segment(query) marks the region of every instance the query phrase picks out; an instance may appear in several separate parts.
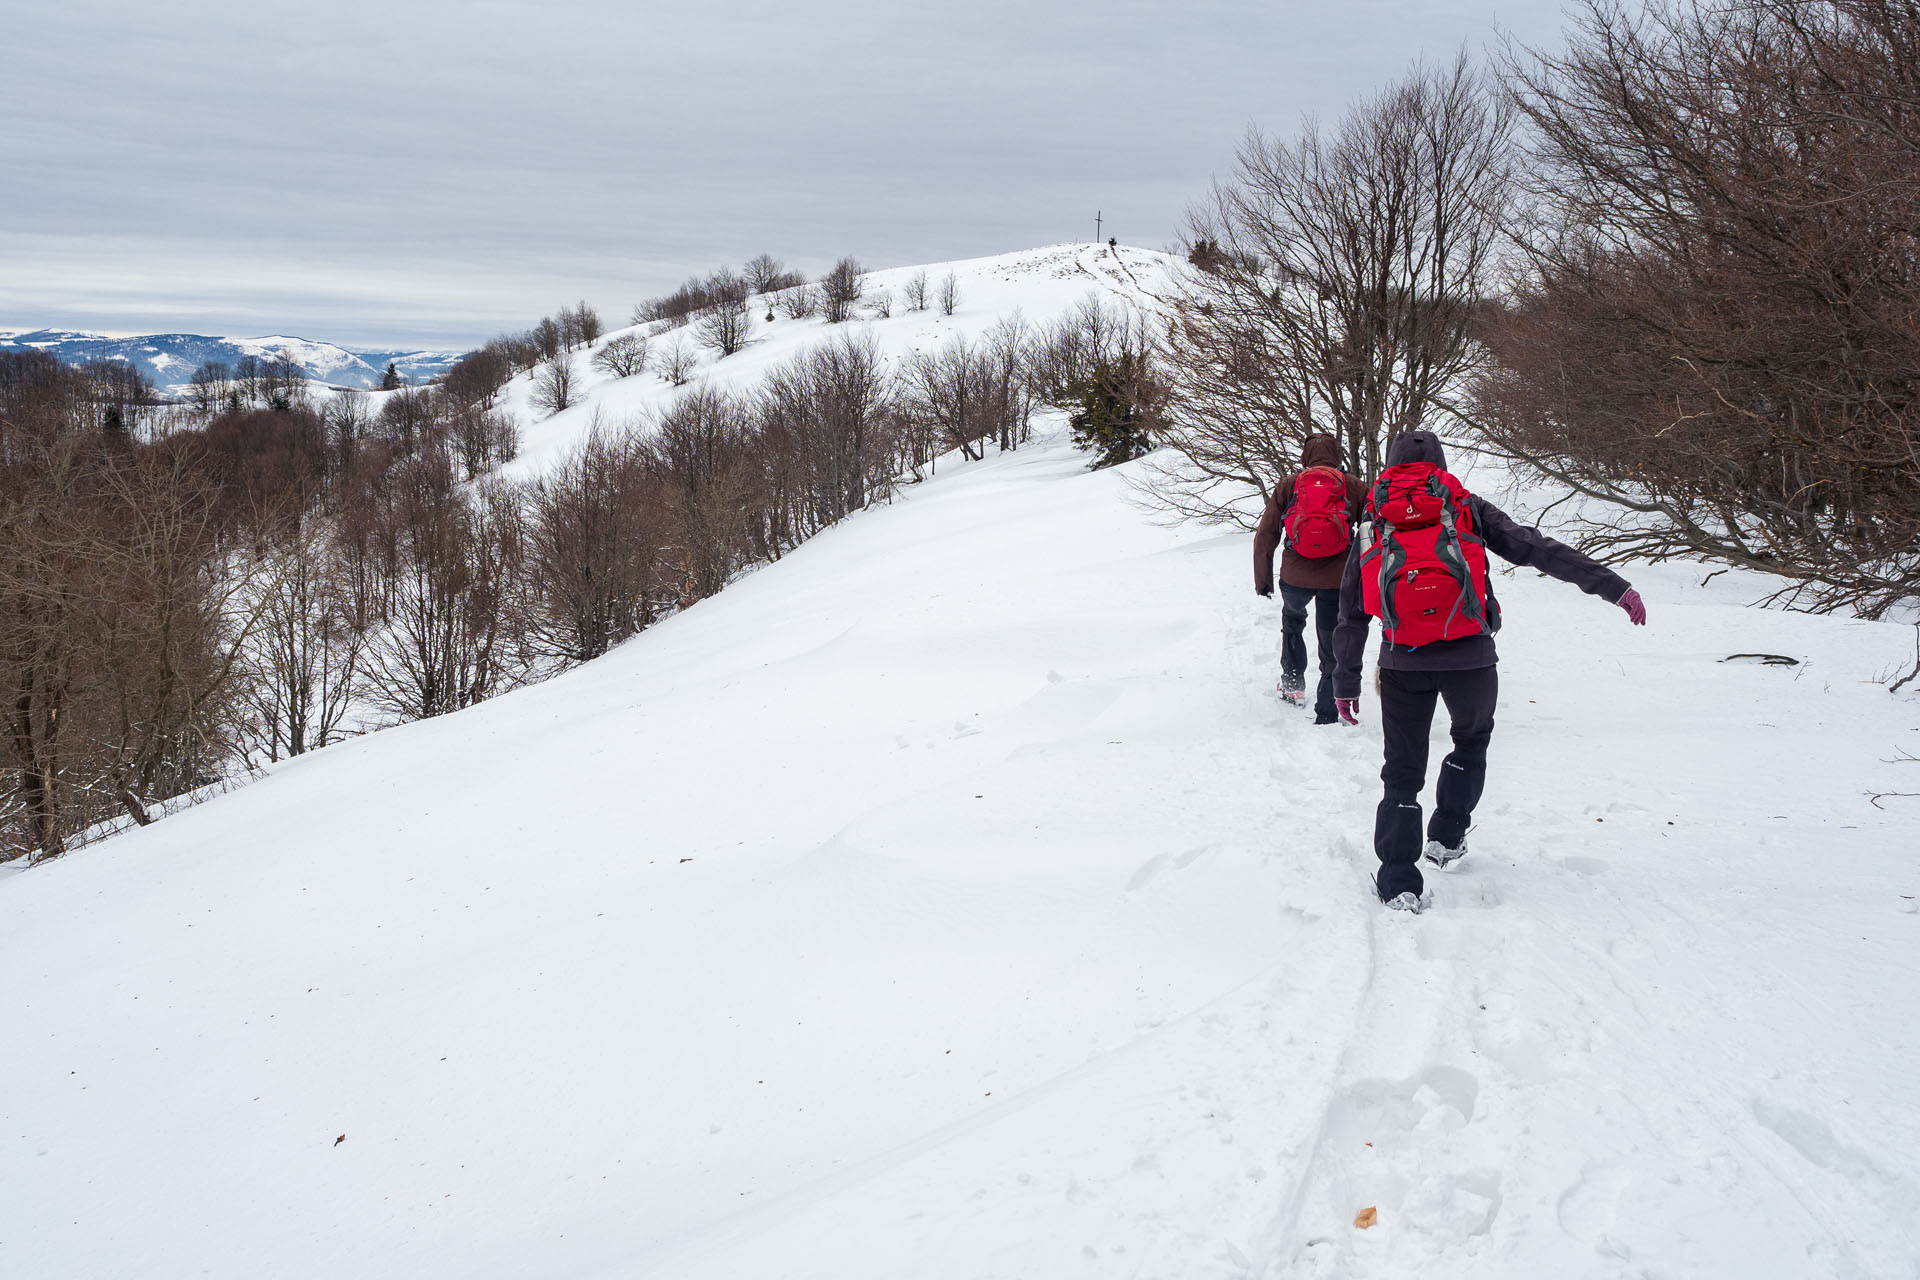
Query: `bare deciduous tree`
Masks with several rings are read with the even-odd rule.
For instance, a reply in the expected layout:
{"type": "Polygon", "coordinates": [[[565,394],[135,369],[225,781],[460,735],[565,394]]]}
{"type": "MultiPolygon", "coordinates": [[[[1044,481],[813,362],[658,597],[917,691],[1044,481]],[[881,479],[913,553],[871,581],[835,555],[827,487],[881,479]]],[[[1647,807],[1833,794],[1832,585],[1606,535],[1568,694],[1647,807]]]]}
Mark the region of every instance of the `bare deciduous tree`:
{"type": "Polygon", "coordinates": [[[537,653],[568,663],[590,661],[651,623],[658,605],[664,525],[655,483],[648,470],[648,454],[636,431],[606,431],[597,420],[587,437],[554,468],[534,484],[528,497],[527,545],[533,600],[529,638],[537,653]]]}
{"type": "Polygon", "coordinates": [[[989,442],[1007,451],[1026,441],[1033,406],[1023,357],[1028,334],[1017,316],[996,327],[976,346],[957,336],[937,352],[919,352],[907,361],[901,373],[907,417],[930,426],[949,447],[958,447],[967,459],[981,459],[989,442]]]}
{"type": "Polygon", "coordinates": [[[536,373],[530,402],[534,408],[550,415],[565,411],[572,404],[574,388],[574,374],[573,357],[569,351],[562,349],[556,351],[543,362],[536,373]]]}
{"type": "Polygon", "coordinates": [[[688,603],[716,594],[750,557],[748,498],[758,480],[751,452],[753,424],[742,402],[725,392],[705,385],[686,394],[666,411],[648,441],[651,470],[664,496],[664,509],[671,520],[672,557],[677,560],[682,602],[688,603]]]}
{"type": "Polygon", "coordinates": [[[260,619],[245,649],[250,663],[246,697],[253,711],[250,738],[268,761],[325,747],[339,738],[358,690],[364,632],[355,626],[331,538],[312,522],[302,522],[287,529],[250,571],[260,619]]]}
{"type": "Polygon", "coordinates": [[[1873,617],[1920,594],[1920,291],[1920,8],[1887,0],[1712,5],[1683,0],[1635,15],[1606,4],[1587,4],[1565,53],[1509,55],[1513,88],[1538,140],[1527,277],[1513,305],[1486,327],[1498,363],[1477,388],[1485,442],[1595,502],[1573,514],[1579,542],[1601,557],[1701,555],[1785,576],[1789,602],[1812,608],[1851,607],[1873,617]]]}
{"type": "Polygon", "coordinates": [[[232,370],[223,362],[214,361],[202,364],[190,377],[190,397],[196,411],[209,416],[225,407],[232,389],[232,370]]]}
{"type": "Polygon", "coordinates": [[[569,345],[560,325],[550,317],[543,317],[529,334],[529,340],[540,360],[550,360],[569,345]]]}
{"type": "Polygon", "coordinates": [[[597,341],[603,331],[602,321],[595,309],[584,300],[580,300],[572,311],[575,334],[580,345],[590,345],[597,341]]]}
{"type": "Polygon", "coordinates": [[[363,658],[371,699],[378,708],[403,721],[430,717],[469,706],[513,686],[519,680],[517,626],[524,582],[524,539],[517,495],[501,484],[461,488],[445,451],[434,449],[406,461],[394,471],[378,537],[392,548],[392,570],[385,624],[373,632],[363,658]]]}
{"type": "Polygon", "coordinates": [[[903,294],[910,310],[916,312],[927,310],[929,303],[929,286],[926,271],[918,271],[907,282],[903,289],[903,294]]]}
{"type": "Polygon", "coordinates": [[[1454,421],[1465,385],[1484,359],[1469,331],[1489,292],[1511,178],[1510,111],[1460,56],[1444,68],[1417,67],[1398,83],[1353,107],[1331,131],[1310,122],[1292,143],[1250,132],[1239,152],[1236,171],[1191,218],[1191,238],[1211,246],[1204,263],[1183,273],[1166,360],[1173,395],[1169,439],[1181,456],[1178,464],[1161,470],[1153,489],[1173,509],[1203,518],[1245,520],[1237,499],[1263,490],[1293,464],[1299,443],[1315,431],[1336,434],[1352,472],[1374,473],[1391,434],[1454,421]]]}
{"type": "Polygon", "coordinates": [[[159,403],[154,387],[138,367],[123,359],[86,361],[79,366],[80,376],[87,387],[99,421],[103,425],[114,424],[114,429],[136,432],[145,414],[159,403]]]}
{"type": "Polygon", "coordinates": [[[81,834],[111,820],[150,822],[154,807],[212,778],[231,747],[237,647],[251,622],[237,596],[239,579],[220,573],[219,494],[187,450],[107,442],[87,424],[91,404],[83,380],[33,352],[35,360],[0,360],[0,689],[0,860],[25,852],[33,861],[56,856],[81,834]]]}
{"type": "Polygon", "coordinates": [[[826,320],[830,323],[843,323],[850,317],[854,306],[864,294],[864,270],[855,259],[849,256],[838,261],[820,281],[820,292],[826,320]]]}
{"type": "Polygon", "coordinates": [[[485,410],[491,408],[500,390],[514,375],[513,364],[502,343],[496,339],[477,350],[469,353],[454,364],[441,381],[440,388],[452,402],[462,405],[477,405],[485,410]]]}
{"type": "Polygon", "coordinates": [[[940,309],[943,315],[951,317],[957,309],[960,299],[960,291],[957,276],[950,271],[941,281],[938,297],[940,309]]]}
{"type": "Polygon", "coordinates": [[[894,451],[888,428],[892,420],[892,392],[887,370],[873,335],[845,333],[806,351],[772,373],[762,389],[759,406],[763,443],[780,455],[774,462],[794,472],[783,492],[795,506],[784,530],[796,541],[886,495],[894,451]]]}
{"type": "Polygon", "coordinates": [[[488,410],[472,405],[454,409],[445,424],[445,442],[465,478],[471,480],[514,458],[518,449],[518,425],[511,414],[498,410],[488,410]]]}
{"type": "Polygon", "coordinates": [[[1050,407],[1065,409],[1077,406],[1085,390],[1101,367],[1113,370],[1132,357],[1144,360],[1153,345],[1145,318],[1137,311],[1117,303],[1106,302],[1096,293],[1088,293],[1068,313],[1038,335],[1028,356],[1029,375],[1037,398],[1050,407]]]}

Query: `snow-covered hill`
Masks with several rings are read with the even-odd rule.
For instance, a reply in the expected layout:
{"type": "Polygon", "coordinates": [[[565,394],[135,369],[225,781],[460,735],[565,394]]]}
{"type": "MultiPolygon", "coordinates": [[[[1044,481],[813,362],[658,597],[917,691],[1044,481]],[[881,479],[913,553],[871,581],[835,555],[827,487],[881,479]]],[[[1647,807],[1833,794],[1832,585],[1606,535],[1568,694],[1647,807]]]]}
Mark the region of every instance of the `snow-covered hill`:
{"type": "Polygon", "coordinates": [[[1174,259],[1157,251],[1125,246],[1114,251],[1083,245],[1059,245],[985,258],[875,271],[866,276],[867,299],[855,307],[855,320],[847,325],[829,325],[821,315],[791,320],[761,297],[752,308],[752,340],[746,349],[722,360],[700,347],[694,326],[663,330],[657,323],[611,330],[594,345],[594,351],[629,332],[649,337],[651,371],[622,380],[592,367],[590,350],[575,354],[579,401],[561,414],[544,417],[530,404],[535,375],[522,375],[511,384],[504,403],[524,424],[520,457],[509,470],[515,474],[539,473],[585,434],[597,417],[608,424],[634,419],[664,406],[678,393],[659,372],[661,355],[678,345],[701,360],[694,382],[746,390],[755,387],[775,367],[841,331],[870,335],[886,357],[896,362],[916,351],[935,350],[959,336],[971,341],[1016,315],[1033,329],[1052,324],[1091,295],[1112,307],[1149,311],[1168,290],[1174,259]],[[917,274],[924,274],[934,295],[950,273],[958,288],[958,306],[948,317],[932,299],[925,311],[908,310],[905,286],[917,274]],[[891,299],[891,315],[877,315],[874,300],[883,293],[891,299]]]}
{"type": "Polygon", "coordinates": [[[442,351],[352,350],[330,343],[283,336],[232,338],[190,334],[170,334],[114,337],[93,333],[45,329],[28,332],[0,332],[0,349],[41,349],[68,363],[113,359],[124,359],[139,368],[159,390],[184,395],[194,372],[209,361],[232,365],[248,355],[263,359],[289,359],[312,380],[329,385],[369,389],[378,387],[390,360],[409,383],[423,383],[445,372],[462,353],[442,351]]]}
{"type": "MultiPolygon", "coordinates": [[[[1529,572],[1503,578],[1502,711],[1472,856],[1435,882],[1435,911],[1400,917],[1372,901],[1369,835],[1380,751],[1373,699],[1360,729],[1318,728],[1276,702],[1278,608],[1251,593],[1246,536],[1158,523],[1056,437],[1021,452],[950,467],[584,668],[463,712],[305,755],[243,790],[0,884],[5,1085],[0,1106],[0,1273],[10,1276],[859,1278],[1132,1277],[1909,1276],[1920,1270],[1920,1117],[1906,1079],[1920,1045],[1920,888],[1910,836],[1917,792],[1915,705],[1873,681],[1911,654],[1905,628],[1744,609],[1750,586],[1681,566],[1632,567],[1651,625],[1529,572]],[[1724,660],[1750,651],[1797,657],[1794,668],[1724,660]]],[[[1069,253],[1009,288],[1035,318],[1083,292],[1069,253]]],[[[875,326],[988,324],[985,286],[954,320],[896,317],[875,326]]],[[[566,414],[533,433],[528,466],[580,429],[566,414]]]]}

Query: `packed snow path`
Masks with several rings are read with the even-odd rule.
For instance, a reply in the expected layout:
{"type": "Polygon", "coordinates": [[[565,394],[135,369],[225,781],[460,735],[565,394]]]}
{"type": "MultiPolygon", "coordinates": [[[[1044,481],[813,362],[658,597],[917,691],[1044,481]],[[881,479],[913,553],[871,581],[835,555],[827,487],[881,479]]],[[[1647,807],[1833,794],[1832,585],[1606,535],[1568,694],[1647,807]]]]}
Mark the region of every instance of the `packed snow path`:
{"type": "Polygon", "coordinates": [[[478,708],[309,755],[240,792],[0,885],[5,1090],[0,1095],[0,1275],[24,1277],[986,1277],[1913,1276],[1920,1265],[1920,1124],[1909,1076],[1920,1047],[1912,800],[1868,794],[1920,790],[1913,705],[1870,682],[1911,644],[1901,628],[1742,610],[1741,588],[1681,570],[1634,569],[1652,625],[1529,573],[1505,576],[1501,719],[1474,847],[1421,918],[1384,913],[1369,895],[1378,729],[1319,728],[1275,699],[1278,606],[1251,595],[1247,536],[1159,526],[1127,501],[1122,483],[1056,443],[958,468],[843,526],[587,668],[478,708]],[[1796,669],[1719,661],[1743,650],[1792,654],[1796,669]]]}

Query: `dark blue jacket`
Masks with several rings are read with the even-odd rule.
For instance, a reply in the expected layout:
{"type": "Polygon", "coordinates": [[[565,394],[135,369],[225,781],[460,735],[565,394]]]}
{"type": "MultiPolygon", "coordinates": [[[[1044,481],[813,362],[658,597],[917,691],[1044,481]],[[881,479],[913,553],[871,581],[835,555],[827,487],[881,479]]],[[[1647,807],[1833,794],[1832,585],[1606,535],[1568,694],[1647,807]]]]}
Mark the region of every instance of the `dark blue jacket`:
{"type": "MultiPolygon", "coordinates": [[[[1626,579],[1569,546],[1515,521],[1483,498],[1470,494],[1468,499],[1474,530],[1491,552],[1515,564],[1526,565],[1615,604],[1630,589],[1626,579]]],[[[1339,621],[1334,640],[1336,662],[1334,696],[1343,699],[1360,697],[1365,648],[1372,619],[1365,611],[1360,572],[1363,554],[1350,555],[1342,581],[1339,621]]],[[[1413,647],[1382,643],[1379,662],[1383,668],[1418,671],[1479,669],[1497,663],[1494,637],[1489,633],[1413,647]]],[[[1427,461],[1445,470],[1445,453],[1438,436],[1422,431],[1397,435],[1389,447],[1387,466],[1427,461]]]]}

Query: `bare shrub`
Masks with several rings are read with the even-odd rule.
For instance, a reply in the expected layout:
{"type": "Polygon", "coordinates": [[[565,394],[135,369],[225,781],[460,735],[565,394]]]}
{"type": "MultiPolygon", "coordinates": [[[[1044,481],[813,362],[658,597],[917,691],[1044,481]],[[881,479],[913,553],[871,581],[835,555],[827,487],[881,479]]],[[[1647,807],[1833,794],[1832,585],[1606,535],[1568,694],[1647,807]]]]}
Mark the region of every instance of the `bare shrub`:
{"type": "Polygon", "coordinates": [[[516,618],[524,582],[524,539],[517,499],[509,487],[495,484],[469,488],[458,485],[449,457],[434,448],[397,466],[380,513],[378,539],[390,549],[392,569],[385,620],[368,641],[364,661],[370,699],[377,708],[402,721],[426,718],[472,705],[519,682],[516,618]]]}
{"type": "Polygon", "coordinates": [[[254,749],[271,761],[324,747],[341,736],[357,694],[365,633],[355,625],[337,552],[330,537],[313,521],[289,525],[250,569],[260,617],[244,649],[248,665],[247,700],[252,712],[248,735],[254,749]]]}
{"type": "Polygon", "coordinates": [[[692,277],[671,293],[644,302],[635,309],[634,318],[636,323],[665,322],[672,327],[685,326],[693,315],[711,305],[712,299],[708,291],[708,278],[692,277]]]}
{"type": "Polygon", "coordinates": [[[220,571],[220,495],[184,447],[145,449],[106,443],[88,423],[89,399],[77,375],[59,374],[38,387],[8,380],[21,366],[0,366],[0,690],[0,860],[26,853],[32,861],[57,856],[84,832],[110,820],[150,822],[157,806],[215,778],[233,751],[239,678],[238,647],[252,621],[233,577],[220,571]]]}
{"type": "Polygon", "coordinates": [[[829,323],[841,323],[850,318],[854,306],[864,294],[864,270],[850,255],[838,261],[820,281],[820,291],[825,317],[829,323]]]}
{"type": "Polygon", "coordinates": [[[939,288],[938,301],[942,314],[950,317],[955,314],[960,300],[960,291],[957,276],[950,271],[942,280],[939,288]]]}
{"type": "Polygon", "coordinates": [[[716,594],[751,557],[751,496],[760,480],[752,453],[753,435],[751,418],[741,401],[721,390],[706,385],[682,396],[662,417],[648,440],[651,473],[659,483],[664,510],[671,520],[671,559],[675,562],[681,601],[686,604],[716,594]]]}
{"type": "Polygon", "coordinates": [[[453,403],[491,408],[499,392],[515,373],[513,363],[498,339],[463,357],[452,366],[440,384],[441,390],[453,403]]]}
{"type": "Polygon", "coordinates": [[[793,503],[788,531],[795,541],[862,508],[886,494],[893,463],[891,381],[873,335],[844,333],[799,355],[768,376],[758,403],[762,445],[781,473],[782,497],[793,503]]]}
{"type": "Polygon", "coordinates": [[[959,448],[967,459],[982,459],[986,445],[994,442],[1003,450],[1014,449],[1028,437],[1032,403],[1021,358],[1025,332],[1017,322],[1004,322],[976,346],[957,336],[937,352],[919,352],[907,361],[900,377],[907,416],[935,432],[948,448],[959,448]]]}
{"type": "Polygon", "coordinates": [[[1101,367],[1113,370],[1132,358],[1144,359],[1153,344],[1144,318],[1136,311],[1104,301],[1098,294],[1088,293],[1063,317],[1037,335],[1028,355],[1029,376],[1038,401],[1053,408],[1067,409],[1075,407],[1101,367]]]}
{"type": "Polygon", "coordinates": [[[456,410],[445,424],[446,444],[464,476],[471,480],[513,459],[518,451],[518,426],[512,415],[503,411],[482,409],[478,406],[468,406],[456,410]]]}
{"type": "Polygon", "coordinates": [[[591,363],[594,368],[615,377],[624,378],[636,376],[646,372],[649,345],[645,336],[630,332],[620,334],[610,339],[594,353],[591,363]]]}
{"type": "Polygon", "coordinates": [[[573,402],[575,371],[571,352],[559,349],[546,359],[536,372],[530,402],[536,410],[552,415],[564,412],[573,402]]]}
{"type": "Polygon", "coordinates": [[[228,397],[233,392],[231,367],[223,362],[213,361],[204,363],[190,376],[190,399],[196,409],[203,415],[210,415],[227,406],[228,397]]]}
{"type": "Polygon", "coordinates": [[[929,302],[929,286],[926,271],[918,271],[907,282],[903,289],[903,295],[910,311],[919,312],[927,310],[929,302]]]}
{"type": "Polygon", "coordinates": [[[649,454],[635,431],[606,429],[597,421],[585,439],[534,484],[528,497],[527,552],[533,587],[529,640],[536,653],[571,664],[591,660],[650,624],[660,605],[664,524],[656,482],[648,470],[649,454]]]}
{"type": "Polygon", "coordinates": [[[777,297],[777,304],[780,310],[787,318],[797,320],[812,316],[820,308],[820,295],[818,287],[810,284],[801,284],[784,289],[777,297]]]}
{"type": "Polygon", "coordinates": [[[698,355],[677,337],[661,354],[656,367],[663,378],[676,387],[685,385],[699,366],[698,355]]]}
{"type": "Polygon", "coordinates": [[[603,332],[602,321],[596,310],[583,300],[577,304],[572,313],[574,331],[578,345],[589,346],[596,342],[603,332]]]}
{"type": "Polygon", "coordinates": [[[711,304],[701,313],[696,332],[700,343],[714,351],[718,358],[725,358],[738,352],[745,346],[751,333],[752,319],[746,301],[749,295],[747,285],[726,268],[709,277],[706,290],[711,304]]]}
{"type": "Polygon", "coordinates": [[[551,317],[543,317],[528,334],[529,341],[539,360],[550,360],[568,346],[561,326],[551,317]]]}

